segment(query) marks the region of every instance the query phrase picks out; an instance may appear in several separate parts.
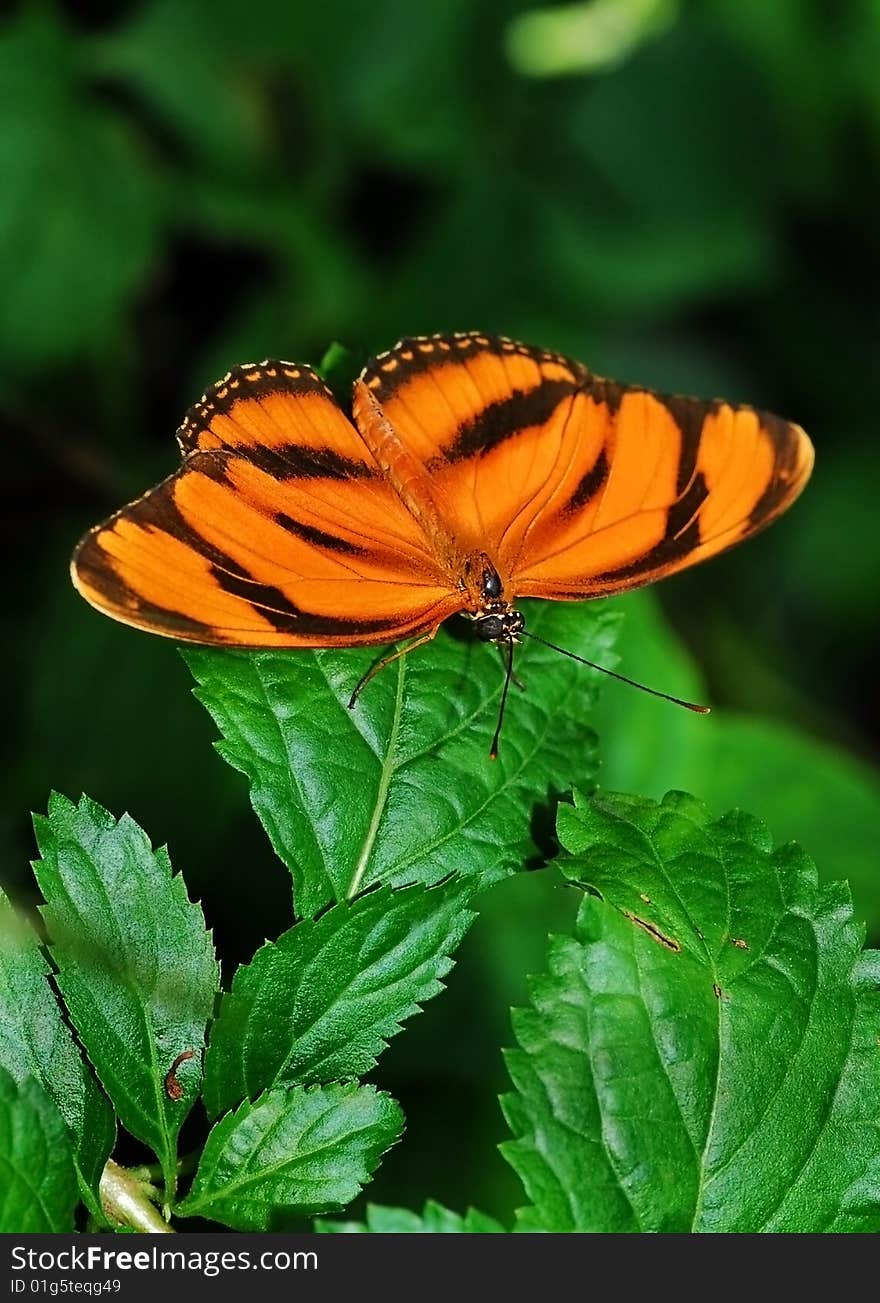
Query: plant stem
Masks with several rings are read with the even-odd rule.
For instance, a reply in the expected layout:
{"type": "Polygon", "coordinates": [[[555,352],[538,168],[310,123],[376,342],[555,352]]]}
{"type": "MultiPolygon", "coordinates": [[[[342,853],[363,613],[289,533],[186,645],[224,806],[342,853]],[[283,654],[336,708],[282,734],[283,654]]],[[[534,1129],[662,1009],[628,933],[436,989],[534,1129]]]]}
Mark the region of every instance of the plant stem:
{"type": "Polygon", "coordinates": [[[100,1183],[100,1196],[103,1209],[111,1222],[124,1225],[142,1233],[174,1233],[173,1229],[148,1199],[144,1186],[131,1173],[110,1159],[105,1166],[100,1183]]]}
{"type": "MultiPolygon", "coordinates": [[[[155,1163],[147,1165],[140,1165],[127,1169],[129,1176],[143,1185],[148,1185],[161,1181],[163,1174],[161,1164],[155,1163]]],[[[195,1150],[179,1158],[176,1165],[176,1172],[178,1176],[185,1176],[196,1170],[200,1154],[200,1150],[195,1150]]]]}

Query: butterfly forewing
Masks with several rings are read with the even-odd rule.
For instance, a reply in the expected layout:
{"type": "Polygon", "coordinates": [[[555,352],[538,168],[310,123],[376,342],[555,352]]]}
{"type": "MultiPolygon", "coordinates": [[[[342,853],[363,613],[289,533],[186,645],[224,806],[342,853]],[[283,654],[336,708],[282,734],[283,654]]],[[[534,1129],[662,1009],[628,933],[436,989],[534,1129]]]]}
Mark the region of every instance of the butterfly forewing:
{"type": "Polygon", "coordinates": [[[88,600],[117,619],[183,640],[246,646],[318,646],[374,644],[432,628],[462,604],[420,528],[386,480],[363,441],[313,371],[287,363],[271,362],[230,372],[191,410],[177,435],[186,458],[179,472],[85,537],[73,558],[73,581],[88,600]]]}
{"type": "Polygon", "coordinates": [[[728,548],[763,529],[792,503],[806,483],[813,465],[812,445],[800,427],[753,408],[679,397],[666,397],[635,388],[619,389],[605,382],[603,394],[587,408],[586,428],[603,427],[604,443],[586,490],[572,502],[563,489],[535,527],[513,579],[518,594],[579,598],[611,593],[661,579],[728,548]]]}

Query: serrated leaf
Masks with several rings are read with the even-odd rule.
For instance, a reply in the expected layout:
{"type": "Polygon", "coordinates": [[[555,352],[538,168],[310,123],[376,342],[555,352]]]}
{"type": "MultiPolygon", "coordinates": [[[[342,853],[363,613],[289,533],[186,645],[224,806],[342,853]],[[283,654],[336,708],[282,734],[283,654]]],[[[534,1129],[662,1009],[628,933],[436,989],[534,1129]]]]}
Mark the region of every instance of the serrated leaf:
{"type": "Polygon", "coordinates": [[[813,862],[795,845],[775,850],[763,824],[736,811],[713,823],[700,801],[672,793],[661,803],[605,794],[559,810],[559,838],[575,855],[559,860],[567,877],[603,893],[583,901],[575,937],[552,939],[548,974],[532,983],[532,1008],[515,1013],[518,1048],[510,1053],[509,1068],[517,1093],[505,1098],[505,1112],[516,1139],[503,1147],[533,1202],[519,1217],[522,1230],[759,1232],[869,1231],[880,1228],[880,1075],[878,1068],[877,954],[860,954],[861,937],[845,887],[819,888],[813,862]]]}
{"type": "MultiPolygon", "coordinates": [[[[330,901],[350,898],[372,884],[435,883],[453,871],[484,881],[520,865],[535,849],[529,825],[536,801],[569,786],[572,769],[589,777],[595,767],[595,737],[588,725],[599,675],[533,642],[519,650],[516,667],[528,690],[511,692],[498,761],[487,758],[502,687],[501,662],[494,649],[442,629],[434,643],[390,664],[365,688],[352,711],[347,706],[352,689],[377,656],[375,649],[279,653],[188,650],[185,657],[199,685],[196,693],[224,733],[219,752],[250,779],[252,802],[275,848],[292,872],[297,915],[308,918],[330,901]]],[[[552,641],[597,661],[608,660],[617,618],[593,606],[527,605],[527,625],[552,641]]]]}
{"type": "Polygon", "coordinates": [[[78,806],[56,794],[50,800],[48,818],[34,818],[41,859],[33,867],[46,903],[42,910],[50,937],[50,951],[59,971],[57,981],[80,1038],[126,1129],[153,1149],[159,1159],[170,1191],[174,1189],[177,1133],[198,1094],[199,1058],[220,977],[200,907],[189,902],[181,876],[173,876],[166,850],[154,851],[142,829],[127,814],[118,820],[84,796],[78,806]],[[195,1052],[175,1073],[182,1095],[173,1099],[165,1081],[179,1054],[195,1052]]]}
{"type": "Polygon", "coordinates": [[[52,1098],[70,1133],[81,1194],[94,1216],[102,1217],[98,1187],[101,1174],[115,1142],[116,1128],[112,1108],[85,1063],[64,1020],[48,981],[49,969],[33,931],[23,918],[16,915],[6,897],[0,891],[0,1064],[18,1084],[30,1076],[39,1082],[52,1098]]]}
{"type": "Polygon", "coordinates": [[[176,1209],[177,1215],[207,1217],[239,1230],[281,1230],[297,1217],[342,1208],[354,1198],[372,1174],[382,1154],[399,1139],[404,1124],[400,1107],[391,1097],[370,1087],[351,1083],[317,1087],[275,1088],[252,1103],[248,1101],[214,1125],[203,1151],[192,1189],[176,1209]]]}
{"type": "MultiPolygon", "coordinates": [[[[880,772],[870,762],[781,721],[717,708],[708,717],[662,707],[640,692],[608,691],[597,704],[594,724],[602,740],[602,785],[609,789],[635,792],[658,800],[668,789],[694,790],[715,810],[737,803],[767,821],[780,841],[795,837],[816,860],[825,881],[846,877],[852,889],[856,908],[874,933],[880,930],[880,894],[877,890],[877,829],[880,824],[880,772]]],[[[663,619],[659,603],[651,590],[642,590],[614,600],[613,609],[624,616],[618,641],[622,670],[641,681],[694,701],[707,701],[706,687],[687,651],[663,619]]]]}
{"type": "Polygon", "coordinates": [[[474,1209],[469,1209],[463,1217],[447,1209],[436,1201],[427,1200],[421,1215],[406,1209],[367,1204],[365,1222],[340,1222],[327,1219],[317,1219],[314,1228],[318,1233],[379,1233],[383,1234],[416,1233],[436,1234],[441,1233],[504,1233],[505,1229],[498,1221],[474,1209]]]}
{"type": "Polygon", "coordinates": [[[73,1211],[79,1201],[77,1179],[67,1128],[54,1103],[34,1079],[17,1082],[4,1068],[0,1067],[0,1196],[0,1233],[22,1234],[73,1231],[73,1211]]]}
{"type": "Polygon", "coordinates": [[[204,1098],[211,1117],[274,1085],[316,1083],[361,1076],[371,1069],[390,1038],[398,1033],[404,1020],[420,1011],[420,1005],[442,990],[441,979],[453,965],[450,956],[476,915],[465,906],[473,888],[467,881],[456,879],[433,888],[378,888],[349,903],[338,904],[315,920],[305,920],[259,951],[250,964],[239,968],[213,1028],[205,1065],[204,1098]]]}

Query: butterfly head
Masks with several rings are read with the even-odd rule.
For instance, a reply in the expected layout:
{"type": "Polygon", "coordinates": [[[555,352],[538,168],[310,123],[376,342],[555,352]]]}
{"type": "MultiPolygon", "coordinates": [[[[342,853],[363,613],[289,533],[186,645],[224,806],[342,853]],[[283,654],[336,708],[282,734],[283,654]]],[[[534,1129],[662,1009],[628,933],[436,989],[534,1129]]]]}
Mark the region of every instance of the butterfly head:
{"type": "Polygon", "coordinates": [[[500,602],[493,604],[493,609],[488,609],[474,616],[474,628],[477,638],[482,641],[496,643],[511,643],[519,641],[518,636],[524,630],[524,619],[522,613],[512,607],[507,603],[500,602]]]}

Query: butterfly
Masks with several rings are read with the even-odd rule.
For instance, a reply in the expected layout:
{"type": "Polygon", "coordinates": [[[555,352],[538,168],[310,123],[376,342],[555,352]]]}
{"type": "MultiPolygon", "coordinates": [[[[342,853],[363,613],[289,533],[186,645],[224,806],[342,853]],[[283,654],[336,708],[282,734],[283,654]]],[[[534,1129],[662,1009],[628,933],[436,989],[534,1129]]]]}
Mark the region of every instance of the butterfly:
{"type": "Polygon", "coordinates": [[[241,648],[323,648],[427,641],[455,613],[470,617],[477,638],[507,650],[509,683],[514,645],[527,631],[516,601],[529,597],[571,601],[607,596],[664,578],[737,544],[770,524],[801,493],[813,466],[813,445],[800,427],[754,407],[662,394],[595,376],[581,363],[551,351],[475,331],[406,338],[368,362],[354,386],[350,419],[323,380],[310,366],[275,360],[234,367],[189,410],[177,433],[184,463],[174,474],[85,535],[72,558],[72,581],[88,602],[116,620],[179,640],[241,648]]]}

